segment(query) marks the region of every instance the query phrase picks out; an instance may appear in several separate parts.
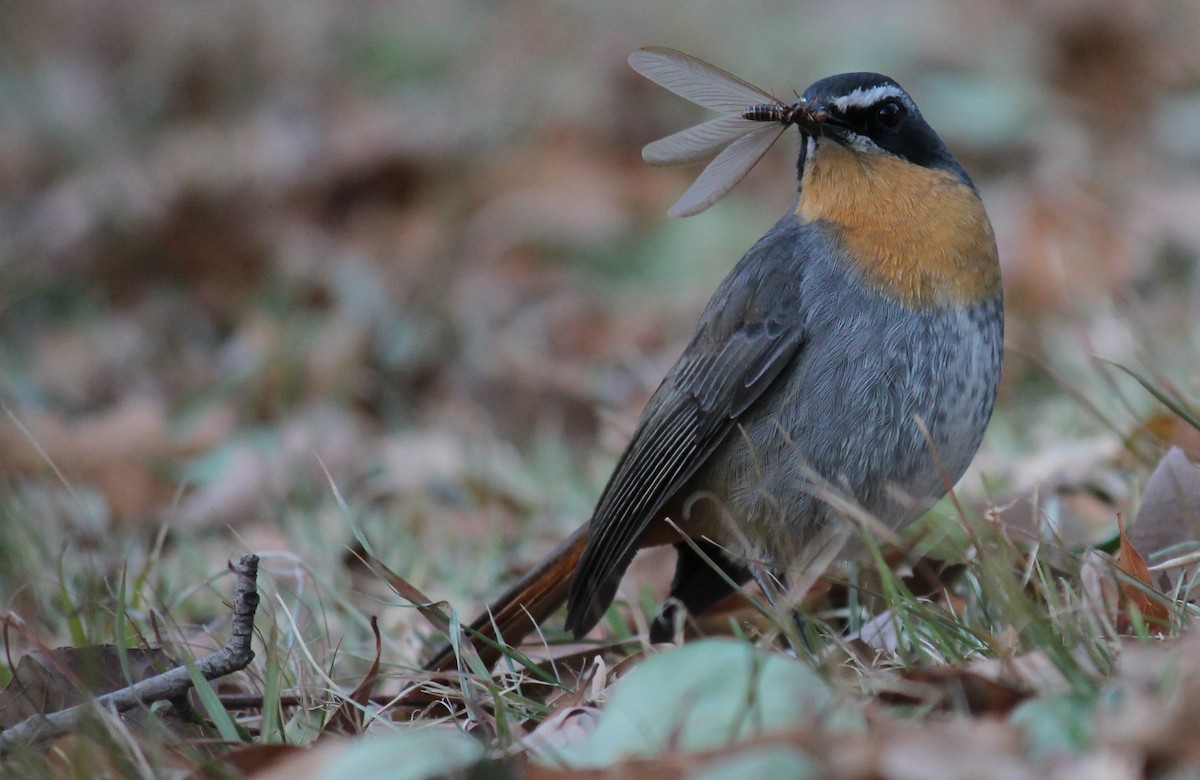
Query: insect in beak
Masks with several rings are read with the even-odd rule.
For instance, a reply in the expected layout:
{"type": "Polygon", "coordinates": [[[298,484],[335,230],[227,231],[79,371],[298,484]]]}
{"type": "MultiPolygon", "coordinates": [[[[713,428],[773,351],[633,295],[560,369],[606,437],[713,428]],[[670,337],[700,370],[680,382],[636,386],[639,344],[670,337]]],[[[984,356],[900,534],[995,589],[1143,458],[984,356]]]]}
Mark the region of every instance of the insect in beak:
{"type": "Polygon", "coordinates": [[[789,126],[797,123],[807,132],[819,132],[819,120],[802,99],[789,104],[721,69],[675,50],[651,47],[636,51],[629,58],[630,65],[643,76],[693,103],[719,111],[724,115],[648,144],[643,150],[643,158],[651,164],[661,166],[684,166],[698,163],[713,157],[693,184],[667,212],[672,216],[690,216],[706,210],[732,189],[749,171],[789,126]]]}

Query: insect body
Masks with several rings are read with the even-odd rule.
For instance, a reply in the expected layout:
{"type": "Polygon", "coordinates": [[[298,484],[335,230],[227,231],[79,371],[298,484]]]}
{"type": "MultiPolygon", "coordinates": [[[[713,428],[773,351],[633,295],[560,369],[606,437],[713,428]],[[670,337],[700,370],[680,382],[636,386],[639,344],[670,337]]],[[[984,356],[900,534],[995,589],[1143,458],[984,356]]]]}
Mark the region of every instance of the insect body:
{"type": "Polygon", "coordinates": [[[777,103],[749,105],[742,113],[742,117],[747,120],[757,122],[776,122],[788,126],[794,123],[796,112],[804,111],[803,103],[797,102],[790,105],[777,103]]]}

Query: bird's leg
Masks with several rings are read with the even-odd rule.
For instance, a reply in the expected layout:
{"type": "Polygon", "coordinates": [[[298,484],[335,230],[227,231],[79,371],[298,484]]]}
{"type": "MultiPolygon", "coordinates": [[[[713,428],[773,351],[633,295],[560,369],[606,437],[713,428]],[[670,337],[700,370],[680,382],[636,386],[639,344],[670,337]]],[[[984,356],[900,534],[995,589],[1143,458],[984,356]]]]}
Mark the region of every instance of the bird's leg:
{"type": "Polygon", "coordinates": [[[780,613],[785,609],[790,613],[800,645],[798,646],[788,630],[782,631],[795,652],[799,652],[801,647],[810,654],[813,650],[808,640],[805,628],[805,622],[799,611],[794,608],[788,600],[790,589],[786,572],[775,569],[769,569],[759,564],[748,565],[752,577],[762,591],[770,606],[780,613]]]}
{"type": "Polygon", "coordinates": [[[650,638],[652,643],[670,642],[676,638],[677,628],[682,626],[680,605],[686,615],[699,616],[721,601],[750,579],[750,571],[737,560],[725,555],[718,545],[704,540],[675,543],[677,554],[676,570],[668,599],[651,625],[650,638]]]}
{"type": "Polygon", "coordinates": [[[769,604],[778,609],[778,605],[787,589],[785,573],[770,569],[758,563],[753,563],[748,566],[752,577],[763,593],[769,604]]]}

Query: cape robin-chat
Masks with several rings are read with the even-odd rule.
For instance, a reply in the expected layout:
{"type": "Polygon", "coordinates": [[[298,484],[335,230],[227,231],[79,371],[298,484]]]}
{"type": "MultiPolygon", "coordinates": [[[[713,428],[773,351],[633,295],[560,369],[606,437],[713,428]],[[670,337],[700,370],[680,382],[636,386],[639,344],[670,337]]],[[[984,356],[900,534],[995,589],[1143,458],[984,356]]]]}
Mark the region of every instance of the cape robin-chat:
{"type": "MultiPolygon", "coordinates": [[[[634,69],[680,96],[727,114],[649,145],[643,155],[655,164],[681,164],[717,155],[672,210],[678,216],[700,212],[720,198],[746,173],[785,129],[794,126],[800,131],[799,200],[735,265],[705,308],[690,342],[650,400],[589,521],[497,600],[471,628],[513,644],[566,601],[566,628],[581,637],[601,619],[637,550],[672,543],[679,554],[669,602],[698,615],[754,576],[771,596],[768,574],[782,575],[799,560],[843,557],[854,547],[856,514],[863,511],[893,529],[912,522],[952,488],[975,455],[992,412],[1001,370],[1004,304],[994,235],[977,189],[903,88],[891,78],[875,73],[847,73],[818,80],[789,104],[708,64],[669,49],[649,48],[630,56],[634,69]]],[[[669,607],[654,621],[652,639],[671,636],[674,615],[669,607]]],[[[454,658],[443,650],[426,668],[451,668],[454,658]]],[[[497,656],[482,642],[486,661],[497,656]]]]}

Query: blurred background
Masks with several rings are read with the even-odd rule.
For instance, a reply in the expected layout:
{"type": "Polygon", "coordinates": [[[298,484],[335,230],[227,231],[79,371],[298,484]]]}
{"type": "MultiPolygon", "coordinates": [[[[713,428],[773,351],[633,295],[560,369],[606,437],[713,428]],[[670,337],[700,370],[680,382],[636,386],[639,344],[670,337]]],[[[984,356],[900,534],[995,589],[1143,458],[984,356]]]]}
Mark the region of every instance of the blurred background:
{"type": "Polygon", "coordinates": [[[641,45],[673,46],[787,98],[818,78],[844,70],[881,70],[903,83],[979,185],[997,231],[1007,287],[1008,343],[1001,407],[963,492],[977,500],[1059,492],[1081,516],[1127,511],[1163,443],[1198,449],[1194,433],[1108,360],[1194,399],[1198,391],[1196,310],[1200,295],[1200,5],[1192,2],[1004,0],[984,2],[586,2],[582,0],[142,3],[94,0],[4,4],[0,12],[0,519],[0,584],[7,606],[55,637],[78,625],[53,620],[65,603],[104,605],[120,576],[136,574],[150,604],[181,621],[210,615],[194,588],[241,548],[263,551],[280,590],[354,602],[364,588],[346,552],[357,534],[411,582],[465,610],[584,521],[644,402],[686,341],[704,301],[739,256],[793,202],[796,140],[790,132],[732,194],[702,216],[677,221],[664,214],[697,172],[653,170],[639,159],[642,145],[709,116],[632,73],[625,57],[641,45]]]}

